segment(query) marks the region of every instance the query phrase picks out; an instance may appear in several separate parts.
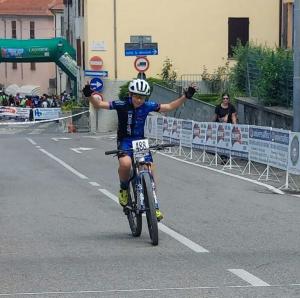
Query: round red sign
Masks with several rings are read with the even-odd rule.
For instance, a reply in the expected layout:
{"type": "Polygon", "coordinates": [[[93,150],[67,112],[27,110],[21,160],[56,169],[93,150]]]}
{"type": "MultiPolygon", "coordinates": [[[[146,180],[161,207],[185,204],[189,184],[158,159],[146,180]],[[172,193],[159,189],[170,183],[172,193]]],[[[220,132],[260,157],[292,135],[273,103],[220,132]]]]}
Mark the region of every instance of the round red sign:
{"type": "Polygon", "coordinates": [[[137,71],[142,72],[146,72],[144,71],[148,70],[149,66],[149,60],[145,57],[137,57],[134,62],[134,66],[137,71]]]}
{"type": "Polygon", "coordinates": [[[102,69],[103,65],[103,61],[101,57],[97,56],[94,56],[90,58],[89,63],[90,66],[92,70],[98,71],[102,69]]]}

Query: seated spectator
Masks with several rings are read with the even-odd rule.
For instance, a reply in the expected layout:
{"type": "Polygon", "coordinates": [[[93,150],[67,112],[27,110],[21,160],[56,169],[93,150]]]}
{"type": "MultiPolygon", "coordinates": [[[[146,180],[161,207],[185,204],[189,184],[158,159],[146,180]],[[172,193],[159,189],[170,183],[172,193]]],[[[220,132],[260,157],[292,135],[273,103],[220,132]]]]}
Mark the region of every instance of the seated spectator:
{"type": "Polygon", "coordinates": [[[221,104],[217,105],[215,109],[215,113],[213,117],[213,121],[215,122],[230,123],[237,124],[237,115],[235,107],[230,103],[230,97],[228,93],[223,93],[222,96],[222,100],[221,104]]]}

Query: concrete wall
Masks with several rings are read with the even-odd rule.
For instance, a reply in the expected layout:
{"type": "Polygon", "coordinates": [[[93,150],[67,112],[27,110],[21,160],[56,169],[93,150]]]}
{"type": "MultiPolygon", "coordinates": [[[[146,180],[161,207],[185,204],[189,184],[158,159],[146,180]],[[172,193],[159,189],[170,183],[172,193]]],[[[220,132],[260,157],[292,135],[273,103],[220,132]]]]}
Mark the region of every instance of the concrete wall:
{"type": "MultiPolygon", "coordinates": [[[[214,114],[215,106],[206,103],[201,101],[191,99],[186,101],[186,103],[181,107],[172,112],[168,113],[167,116],[169,116],[184,119],[191,119],[191,120],[207,122],[211,120],[214,114]]],[[[164,87],[155,84],[150,99],[156,101],[160,103],[167,103],[177,98],[178,98],[179,94],[174,91],[164,87]]]]}

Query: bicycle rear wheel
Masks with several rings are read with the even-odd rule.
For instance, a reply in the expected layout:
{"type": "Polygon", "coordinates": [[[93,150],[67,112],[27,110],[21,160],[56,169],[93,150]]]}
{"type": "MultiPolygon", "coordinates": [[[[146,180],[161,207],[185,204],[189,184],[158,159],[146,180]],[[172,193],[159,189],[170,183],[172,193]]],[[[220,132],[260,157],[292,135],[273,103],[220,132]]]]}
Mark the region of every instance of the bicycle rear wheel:
{"type": "Polygon", "coordinates": [[[137,212],[137,200],[136,195],[134,182],[133,181],[129,184],[128,195],[129,193],[128,200],[128,206],[126,211],[127,217],[132,234],[134,237],[138,237],[141,235],[142,227],[142,214],[137,212]]]}
{"type": "Polygon", "coordinates": [[[154,245],[158,245],[158,226],[155,209],[155,206],[151,181],[150,177],[147,173],[142,176],[142,184],[143,188],[145,205],[146,209],[146,215],[149,233],[151,240],[152,244],[154,245]]]}

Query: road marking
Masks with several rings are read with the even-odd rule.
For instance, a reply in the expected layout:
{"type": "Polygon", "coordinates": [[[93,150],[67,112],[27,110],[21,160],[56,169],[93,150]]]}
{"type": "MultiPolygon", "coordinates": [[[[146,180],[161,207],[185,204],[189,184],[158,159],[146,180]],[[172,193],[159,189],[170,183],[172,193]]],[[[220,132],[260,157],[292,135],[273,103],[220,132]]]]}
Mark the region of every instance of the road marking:
{"type": "Polygon", "coordinates": [[[160,230],[172,237],[181,243],[188,247],[192,250],[198,253],[208,253],[209,251],[199,245],[182,235],[174,231],[163,224],[159,222],[158,226],[160,230]]]}
{"type": "Polygon", "coordinates": [[[255,287],[270,286],[270,285],[257,277],[253,275],[245,270],[241,269],[229,269],[227,270],[236,275],[253,286],[255,287]]]}
{"type": "Polygon", "coordinates": [[[60,159],[48,152],[44,149],[40,149],[38,150],[42,152],[51,158],[56,161],[71,172],[77,176],[82,179],[87,179],[89,178],[79,172],[75,169],[60,159]]]}
{"type": "Polygon", "coordinates": [[[52,138],[52,140],[58,142],[60,140],[69,140],[72,138],[64,137],[61,137],[57,138],[52,138]]]}
{"type": "MultiPolygon", "coordinates": [[[[174,231],[163,224],[159,222],[158,227],[162,232],[163,232],[167,234],[176,240],[189,248],[194,251],[198,253],[206,253],[210,252],[199,245],[182,235],[174,231]]],[[[100,189],[98,190],[114,201],[119,204],[118,198],[107,190],[105,189],[100,189]]]]}
{"type": "Polygon", "coordinates": [[[93,186],[99,187],[101,185],[96,182],[89,182],[89,184],[91,184],[93,186]]]}
{"type": "Polygon", "coordinates": [[[192,165],[206,169],[223,174],[236,178],[249,182],[262,186],[267,188],[274,193],[282,195],[285,194],[284,192],[278,189],[277,188],[267,184],[254,180],[244,177],[230,173],[222,171],[222,170],[211,168],[210,167],[198,164],[184,160],[181,159],[173,156],[170,156],[161,152],[157,152],[160,154],[169,158],[174,159],[178,161],[192,165]]]}
{"type": "Polygon", "coordinates": [[[76,148],[71,148],[69,149],[77,153],[81,154],[82,152],[80,151],[89,151],[95,149],[93,148],[87,148],[83,147],[80,147],[76,148]]]}
{"type": "Polygon", "coordinates": [[[38,144],[30,138],[27,138],[27,139],[31,144],[36,145],[38,144]]]}

